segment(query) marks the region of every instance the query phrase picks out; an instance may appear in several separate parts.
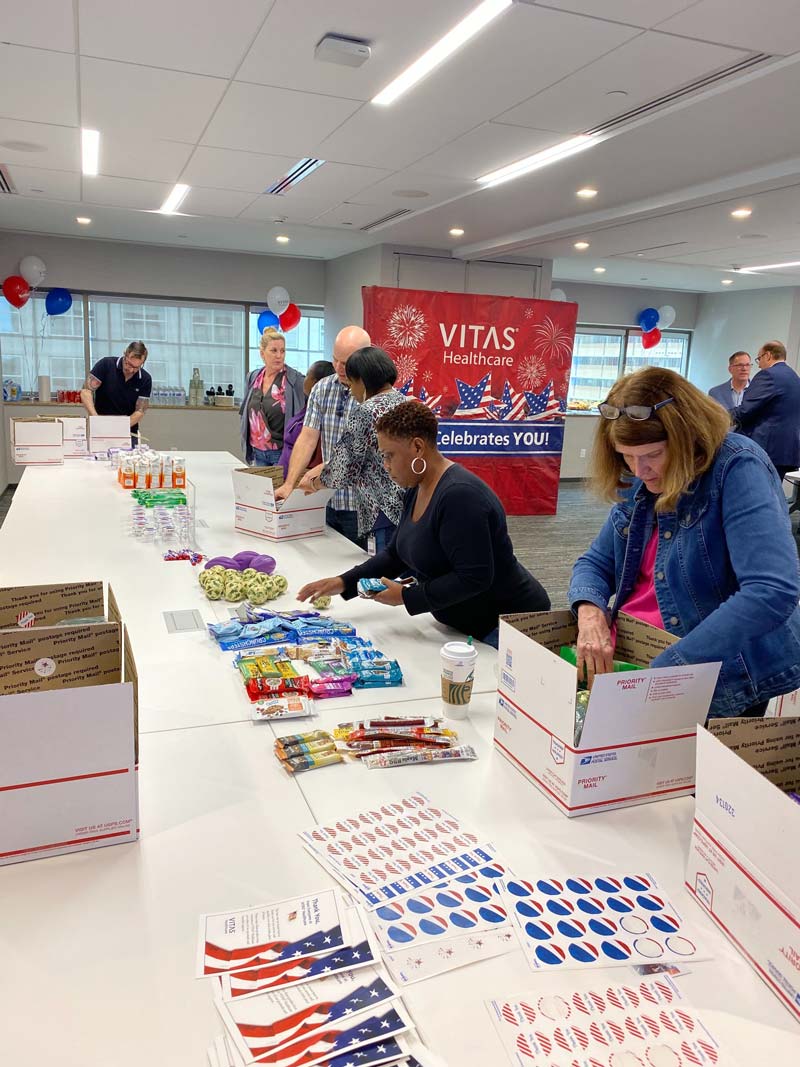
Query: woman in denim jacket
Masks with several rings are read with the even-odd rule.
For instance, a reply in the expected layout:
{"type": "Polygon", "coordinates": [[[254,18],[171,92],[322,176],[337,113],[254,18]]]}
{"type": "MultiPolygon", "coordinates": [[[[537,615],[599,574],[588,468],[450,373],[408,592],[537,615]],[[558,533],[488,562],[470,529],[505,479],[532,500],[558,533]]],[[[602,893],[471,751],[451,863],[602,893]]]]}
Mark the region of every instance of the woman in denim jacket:
{"type": "Polygon", "coordinates": [[[617,381],[601,408],[593,459],[593,481],[604,496],[617,501],[596,540],[574,566],[568,600],[578,618],[578,661],[589,677],[611,670],[613,651],[611,627],[619,609],[662,628],[680,639],[652,661],[653,667],[720,661],[722,665],[709,716],[764,715],[769,698],[800,687],[800,569],[781,483],[766,453],[749,439],[730,432],[727,413],[677,373],[652,366],[617,381]]]}

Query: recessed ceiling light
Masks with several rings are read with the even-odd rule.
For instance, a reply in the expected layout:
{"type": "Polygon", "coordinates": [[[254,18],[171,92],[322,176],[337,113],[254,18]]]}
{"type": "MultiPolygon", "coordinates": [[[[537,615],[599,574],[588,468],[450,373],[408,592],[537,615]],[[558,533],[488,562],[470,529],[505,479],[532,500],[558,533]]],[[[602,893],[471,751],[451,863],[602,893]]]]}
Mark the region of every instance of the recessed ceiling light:
{"type": "Polygon", "coordinates": [[[83,128],[81,132],[82,156],[82,174],[88,176],[94,176],[98,174],[99,164],[99,131],[91,129],[83,128]]]}
{"type": "Polygon", "coordinates": [[[454,227],[449,230],[449,234],[454,237],[459,237],[463,236],[465,232],[463,228],[454,227]]]}
{"type": "Polygon", "coordinates": [[[752,209],[744,207],[731,211],[731,217],[738,219],[742,219],[749,218],[752,214],[752,209]]]}
{"type": "Polygon", "coordinates": [[[76,217],[76,222],[82,225],[87,225],[91,224],[92,218],[79,216],[80,217],[76,217]]]}
{"type": "Polygon", "coordinates": [[[421,80],[459,48],[474,36],[512,4],[513,0],[484,0],[480,4],[397,77],[386,86],[372,99],[372,103],[385,106],[391,104],[421,80]]]}
{"type": "Polygon", "coordinates": [[[731,285],[733,284],[733,280],[731,279],[722,279],[721,282],[722,285],[731,285]]]}
{"type": "Polygon", "coordinates": [[[585,241],[579,241],[574,243],[574,249],[582,251],[588,249],[590,246],[589,242],[585,241]]]}
{"type": "Polygon", "coordinates": [[[628,91],[619,89],[617,90],[610,90],[606,92],[606,96],[611,97],[617,97],[621,98],[626,97],[629,95],[628,91]]]}
{"type": "Polygon", "coordinates": [[[178,183],[173,188],[171,192],[157,212],[164,214],[174,214],[180,206],[190,190],[190,185],[178,183]]]}
{"type": "Polygon", "coordinates": [[[644,257],[644,253],[643,252],[639,252],[635,254],[638,257],[644,257]]]}
{"type": "Polygon", "coordinates": [[[598,191],[595,189],[590,187],[586,187],[580,189],[575,192],[577,196],[583,199],[591,199],[596,196],[598,191]]]}
{"type": "Polygon", "coordinates": [[[494,186],[532,172],[573,155],[598,143],[596,137],[592,135],[580,135],[546,149],[482,176],[477,179],[480,184],[487,188],[494,186]]]}
{"type": "Polygon", "coordinates": [[[594,272],[597,273],[605,273],[607,268],[600,266],[593,268],[594,272]]]}
{"type": "Polygon", "coordinates": [[[283,244],[288,244],[290,240],[289,236],[283,235],[279,235],[275,238],[277,242],[283,244]]]}

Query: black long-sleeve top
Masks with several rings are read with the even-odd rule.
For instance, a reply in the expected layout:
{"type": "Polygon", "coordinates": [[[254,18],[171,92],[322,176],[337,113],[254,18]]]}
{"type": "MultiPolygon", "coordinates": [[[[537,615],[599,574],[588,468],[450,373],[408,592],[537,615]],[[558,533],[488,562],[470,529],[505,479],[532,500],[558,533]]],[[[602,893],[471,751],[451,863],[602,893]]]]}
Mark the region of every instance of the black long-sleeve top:
{"type": "Polygon", "coordinates": [[[424,512],[415,523],[412,516],[418,489],[408,491],[398,529],[387,548],[362,564],[341,575],[344,585],[343,598],[349,599],[357,595],[357,580],[367,577],[394,577],[411,573],[418,583],[403,590],[404,605],[411,616],[430,611],[437,620],[479,640],[491,632],[498,624],[499,614],[546,610],[550,607],[549,597],[541,585],[516,559],[508,532],[505,512],[497,496],[481,479],[456,463],[445,470],[424,512]]]}

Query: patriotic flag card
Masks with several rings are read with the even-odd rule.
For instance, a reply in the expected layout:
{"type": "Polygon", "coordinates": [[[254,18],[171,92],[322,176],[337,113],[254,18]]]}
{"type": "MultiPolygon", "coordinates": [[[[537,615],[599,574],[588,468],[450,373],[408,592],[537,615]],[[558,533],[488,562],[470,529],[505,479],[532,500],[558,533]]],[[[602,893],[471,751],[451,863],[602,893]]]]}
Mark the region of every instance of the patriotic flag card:
{"type": "Polygon", "coordinates": [[[508,1001],[494,1000],[486,1003],[507,1057],[516,1066],[546,1064],[550,1067],[641,1067],[712,1067],[732,1062],[722,1057],[719,1043],[694,1010],[688,1005],[670,978],[621,986],[601,986],[586,991],[555,993],[551,990],[538,990],[508,1001]]]}
{"type": "MultiPolygon", "coordinates": [[[[378,1067],[385,1064],[394,1067],[445,1067],[443,1061],[417,1042],[403,1037],[394,1037],[375,1041],[358,1049],[355,1053],[346,1052],[335,1056],[325,1062],[325,1067],[378,1067]]],[[[245,1062],[231,1040],[224,1034],[216,1040],[223,1045],[223,1052],[219,1054],[217,1043],[209,1049],[209,1057],[210,1067],[245,1067],[245,1062]]]]}
{"type": "Polygon", "coordinates": [[[347,947],[294,960],[287,960],[258,968],[221,974],[219,978],[222,1001],[230,1001],[252,997],[261,993],[311,982],[340,972],[356,970],[380,962],[379,949],[373,943],[360,912],[358,908],[347,908],[347,918],[352,932],[353,944],[347,947]]]}
{"type": "Polygon", "coordinates": [[[344,905],[337,890],[330,889],[255,907],[204,915],[200,917],[196,977],[207,977],[240,970],[250,970],[269,965],[313,956],[347,947],[352,943],[344,905]]]}
{"type": "Polygon", "coordinates": [[[334,1024],[346,1022],[353,1023],[364,1014],[374,1014],[383,1003],[397,999],[398,992],[374,967],[366,971],[344,972],[300,986],[265,994],[232,1004],[217,1000],[217,1006],[230,1036],[248,1064],[334,1024]]]}

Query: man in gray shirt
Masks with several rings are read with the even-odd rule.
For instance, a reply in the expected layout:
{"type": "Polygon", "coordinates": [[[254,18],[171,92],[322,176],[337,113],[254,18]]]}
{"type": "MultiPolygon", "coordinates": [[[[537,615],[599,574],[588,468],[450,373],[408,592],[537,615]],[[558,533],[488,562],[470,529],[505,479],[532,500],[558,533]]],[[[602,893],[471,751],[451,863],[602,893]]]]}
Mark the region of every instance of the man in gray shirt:
{"type": "Polygon", "coordinates": [[[728,366],[730,377],[728,381],[709,389],[709,395],[729,411],[732,411],[741,404],[745,391],[750,383],[751,357],[746,351],[737,351],[730,356],[728,366]]]}

